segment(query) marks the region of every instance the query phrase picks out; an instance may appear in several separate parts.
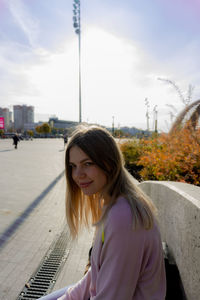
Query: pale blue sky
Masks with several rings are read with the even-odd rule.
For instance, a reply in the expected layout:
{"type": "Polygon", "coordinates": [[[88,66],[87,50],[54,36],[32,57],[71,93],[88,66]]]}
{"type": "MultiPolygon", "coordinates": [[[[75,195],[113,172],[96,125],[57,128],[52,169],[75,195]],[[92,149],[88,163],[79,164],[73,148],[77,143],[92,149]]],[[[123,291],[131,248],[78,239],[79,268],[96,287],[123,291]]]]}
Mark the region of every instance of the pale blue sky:
{"type": "MultiPolygon", "coordinates": [[[[166,78],[176,82],[183,92],[187,92],[189,84],[194,85],[193,100],[200,99],[200,60],[199,56],[200,42],[200,0],[131,0],[127,1],[117,0],[81,0],[82,34],[82,113],[83,121],[96,122],[103,125],[111,126],[114,115],[116,126],[133,126],[145,129],[147,127],[145,114],[146,110],[144,98],[148,98],[150,106],[150,127],[153,127],[153,108],[157,104],[158,112],[158,125],[160,130],[166,131],[170,125],[170,108],[165,104],[174,105],[179,111],[184,107],[174,89],[156,78],[166,78]]],[[[48,116],[55,115],[61,119],[65,119],[78,121],[78,40],[72,25],[72,0],[0,0],[0,107],[11,107],[16,104],[25,104],[35,106],[36,120],[47,120],[48,116]]]]}

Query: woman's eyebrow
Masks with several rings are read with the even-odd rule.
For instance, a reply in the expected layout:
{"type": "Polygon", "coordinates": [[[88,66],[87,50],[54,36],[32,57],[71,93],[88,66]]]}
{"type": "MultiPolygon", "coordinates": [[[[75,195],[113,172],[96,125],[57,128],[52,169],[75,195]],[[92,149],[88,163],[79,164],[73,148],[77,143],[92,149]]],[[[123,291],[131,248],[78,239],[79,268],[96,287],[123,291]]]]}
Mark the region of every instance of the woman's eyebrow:
{"type": "Polygon", "coordinates": [[[91,159],[90,158],[86,158],[80,161],[80,163],[82,163],[89,160],[91,161],[91,159]]]}
{"type": "MultiPolygon", "coordinates": [[[[84,163],[84,162],[89,160],[90,161],[92,160],[89,158],[85,158],[81,160],[80,163],[84,163]]],[[[70,163],[69,164],[74,165],[76,164],[72,162],[68,162],[70,163]]]]}

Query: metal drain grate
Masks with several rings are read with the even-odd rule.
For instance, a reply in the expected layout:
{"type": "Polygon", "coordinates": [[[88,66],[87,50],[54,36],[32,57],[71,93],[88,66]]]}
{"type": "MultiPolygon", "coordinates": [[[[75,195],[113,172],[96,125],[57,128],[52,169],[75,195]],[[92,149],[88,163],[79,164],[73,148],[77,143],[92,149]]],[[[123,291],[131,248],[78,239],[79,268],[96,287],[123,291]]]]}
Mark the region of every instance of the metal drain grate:
{"type": "Polygon", "coordinates": [[[45,256],[37,270],[26,284],[24,288],[21,292],[17,299],[18,300],[31,300],[38,299],[51,291],[57,279],[58,275],[68,256],[70,249],[66,247],[69,242],[69,232],[67,226],[65,226],[64,230],[56,241],[54,242],[45,256]]]}

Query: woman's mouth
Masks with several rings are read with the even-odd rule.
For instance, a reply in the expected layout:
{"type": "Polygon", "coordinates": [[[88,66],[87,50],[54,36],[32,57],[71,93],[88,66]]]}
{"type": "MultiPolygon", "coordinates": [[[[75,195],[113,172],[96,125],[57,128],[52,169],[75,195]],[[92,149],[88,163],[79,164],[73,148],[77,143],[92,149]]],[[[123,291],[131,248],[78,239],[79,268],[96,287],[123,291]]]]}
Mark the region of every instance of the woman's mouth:
{"type": "Polygon", "coordinates": [[[93,182],[91,181],[89,182],[79,183],[80,188],[86,188],[93,182]]]}

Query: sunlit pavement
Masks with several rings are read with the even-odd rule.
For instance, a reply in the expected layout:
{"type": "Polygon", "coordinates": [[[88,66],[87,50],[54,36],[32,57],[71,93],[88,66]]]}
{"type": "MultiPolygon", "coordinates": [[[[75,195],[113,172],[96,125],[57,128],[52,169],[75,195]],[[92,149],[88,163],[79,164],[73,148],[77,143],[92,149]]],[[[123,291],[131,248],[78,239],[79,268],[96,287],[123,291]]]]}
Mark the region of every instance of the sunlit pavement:
{"type": "MultiPolygon", "coordinates": [[[[21,141],[18,145],[18,149],[14,149],[11,138],[6,140],[0,140],[0,168],[1,172],[0,181],[0,300],[15,300],[22,289],[40,263],[45,254],[54,240],[61,232],[66,223],[65,214],[65,188],[64,165],[64,146],[63,139],[37,139],[26,141],[21,141]]],[[[87,259],[88,250],[92,241],[93,233],[84,232],[78,242],[72,243],[70,240],[71,250],[69,256],[62,271],[54,287],[56,289],[75,282],[81,278],[87,259]]]]}

